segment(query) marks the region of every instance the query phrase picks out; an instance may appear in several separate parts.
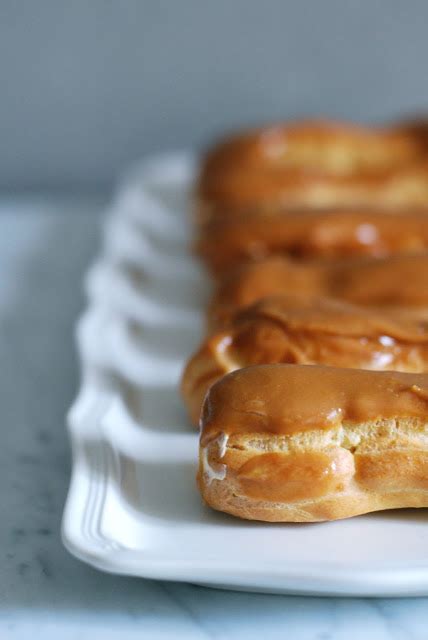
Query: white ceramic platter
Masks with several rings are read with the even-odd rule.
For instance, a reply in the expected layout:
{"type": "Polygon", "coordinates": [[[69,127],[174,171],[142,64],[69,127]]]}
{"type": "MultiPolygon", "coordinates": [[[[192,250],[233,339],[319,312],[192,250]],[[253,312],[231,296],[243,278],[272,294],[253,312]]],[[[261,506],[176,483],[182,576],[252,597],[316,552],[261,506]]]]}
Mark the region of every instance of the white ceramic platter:
{"type": "Polygon", "coordinates": [[[134,171],[123,184],[107,218],[102,254],[87,276],[88,309],[76,329],[82,368],[81,391],[68,416],[73,455],[73,473],[63,520],[63,539],[67,548],[76,556],[101,570],[150,578],[185,581],[224,588],[302,594],[383,596],[428,595],[428,514],[426,510],[385,512],[333,523],[313,524],[270,524],[242,521],[202,506],[195,484],[197,433],[189,426],[176,389],[183,362],[201,337],[202,311],[211,286],[189,253],[191,226],[188,219],[189,195],[194,170],[192,158],[182,153],[158,158],[134,171]]]}

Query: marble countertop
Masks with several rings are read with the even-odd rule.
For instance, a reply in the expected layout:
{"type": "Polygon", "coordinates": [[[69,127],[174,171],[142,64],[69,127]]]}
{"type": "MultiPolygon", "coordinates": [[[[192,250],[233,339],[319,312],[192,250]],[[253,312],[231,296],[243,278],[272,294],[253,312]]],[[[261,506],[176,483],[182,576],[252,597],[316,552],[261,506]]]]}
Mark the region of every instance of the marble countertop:
{"type": "Polygon", "coordinates": [[[123,578],[100,573],[72,558],[61,545],[59,530],[70,470],[69,449],[64,426],[64,415],[76,392],[78,373],[72,335],[74,322],[84,303],[81,288],[82,276],[97,248],[101,210],[104,204],[101,198],[38,197],[0,198],[0,387],[3,445],[0,449],[2,525],[0,529],[1,550],[0,585],[0,638],[11,639],[119,639],[146,638],[153,640],[167,638],[192,640],[241,638],[263,640],[291,638],[295,640],[389,640],[426,639],[428,635],[428,598],[402,599],[351,599],[288,597],[218,591],[190,585],[123,578]]]}

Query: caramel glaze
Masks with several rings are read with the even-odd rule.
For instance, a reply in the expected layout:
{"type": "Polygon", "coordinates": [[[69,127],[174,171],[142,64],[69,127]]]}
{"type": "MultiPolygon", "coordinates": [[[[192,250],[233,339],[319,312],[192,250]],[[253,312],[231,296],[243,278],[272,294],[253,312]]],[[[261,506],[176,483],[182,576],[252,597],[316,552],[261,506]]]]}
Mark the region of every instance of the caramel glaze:
{"type": "Polygon", "coordinates": [[[293,260],[280,257],[274,257],[237,268],[221,282],[215,294],[209,310],[210,326],[214,328],[224,326],[237,311],[265,297],[281,294],[297,293],[301,295],[327,296],[362,305],[387,309],[394,307],[405,307],[409,312],[413,310],[419,314],[426,314],[428,307],[428,253],[385,258],[362,258],[348,261],[312,262],[300,263],[293,260]]]}
{"type": "Polygon", "coordinates": [[[340,208],[324,211],[302,210],[277,213],[244,216],[214,221],[203,226],[197,240],[196,251],[214,273],[221,275],[241,263],[255,259],[259,260],[271,255],[286,255],[301,258],[346,258],[358,256],[385,256],[422,251],[428,249],[428,210],[392,210],[391,212],[340,208]]]}
{"type": "Polygon", "coordinates": [[[208,443],[221,434],[232,436],[248,434],[266,434],[288,436],[312,430],[327,430],[334,429],[343,424],[357,424],[399,418],[428,420],[428,374],[416,374],[387,371],[383,372],[315,366],[276,364],[250,367],[230,373],[212,386],[205,400],[201,421],[201,446],[206,447],[208,443]]]}
{"type": "Polygon", "coordinates": [[[275,297],[266,298],[245,309],[236,316],[232,326],[239,327],[245,326],[249,322],[256,322],[264,319],[289,330],[300,332],[312,332],[330,335],[352,337],[365,337],[370,338],[384,335],[398,341],[421,343],[428,342],[428,320],[417,319],[407,315],[396,309],[383,313],[379,310],[374,310],[333,299],[298,295],[284,295],[275,297]]]}
{"type": "Polygon", "coordinates": [[[321,170],[344,174],[354,173],[356,171],[378,171],[402,166],[417,161],[427,153],[426,122],[400,123],[387,127],[366,127],[344,122],[324,120],[308,120],[291,123],[280,123],[248,130],[228,137],[216,144],[207,154],[202,165],[201,173],[202,179],[223,171],[231,170],[237,166],[258,169],[268,166],[273,167],[285,167],[291,169],[321,170]]]}
{"type": "Polygon", "coordinates": [[[428,202],[428,162],[424,161],[417,165],[374,175],[364,176],[320,175],[300,172],[256,171],[230,171],[218,178],[204,192],[197,194],[197,219],[202,223],[215,219],[220,219],[236,215],[240,216],[248,212],[259,213],[278,210],[284,207],[303,207],[322,208],[338,206],[348,206],[390,208],[405,206],[424,207],[428,202]]]}
{"type": "Polygon", "coordinates": [[[330,299],[290,295],[267,298],[236,315],[228,328],[209,337],[189,361],[184,372],[182,382],[182,392],[193,422],[197,424],[203,399],[209,387],[222,376],[234,370],[252,365],[277,363],[308,364],[321,364],[340,367],[417,372],[428,372],[428,320],[410,318],[397,310],[387,314],[330,299]]]}
{"type": "Polygon", "coordinates": [[[388,206],[409,204],[422,205],[427,204],[428,192],[427,174],[428,170],[426,125],[417,124],[385,129],[365,128],[341,123],[313,121],[284,125],[276,125],[248,132],[225,140],[208,153],[203,164],[197,190],[201,219],[214,213],[216,218],[250,211],[262,211],[286,205],[320,207],[336,204],[388,206]]]}
{"type": "MultiPolygon", "coordinates": [[[[257,364],[282,363],[299,364],[324,364],[342,367],[423,371],[428,368],[428,321],[405,317],[397,310],[387,314],[328,299],[290,296],[273,298],[268,298],[245,310],[235,318],[227,330],[219,334],[220,344],[227,342],[228,346],[222,348],[222,359],[229,358],[236,368],[257,364]]],[[[216,335],[209,340],[216,341],[216,335]]]]}

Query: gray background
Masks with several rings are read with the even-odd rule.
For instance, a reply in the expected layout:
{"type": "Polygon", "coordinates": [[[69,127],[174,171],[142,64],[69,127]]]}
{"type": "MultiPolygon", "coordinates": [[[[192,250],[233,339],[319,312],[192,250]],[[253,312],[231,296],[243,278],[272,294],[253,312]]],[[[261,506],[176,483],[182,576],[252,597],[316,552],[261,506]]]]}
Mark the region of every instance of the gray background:
{"type": "Polygon", "coordinates": [[[141,155],[155,150],[201,144],[225,128],[264,120],[306,114],[326,114],[369,121],[424,109],[428,104],[427,62],[428,58],[428,3],[423,0],[304,0],[294,1],[210,0],[0,0],[0,189],[37,188],[95,189],[109,185],[121,168],[141,155]]]}

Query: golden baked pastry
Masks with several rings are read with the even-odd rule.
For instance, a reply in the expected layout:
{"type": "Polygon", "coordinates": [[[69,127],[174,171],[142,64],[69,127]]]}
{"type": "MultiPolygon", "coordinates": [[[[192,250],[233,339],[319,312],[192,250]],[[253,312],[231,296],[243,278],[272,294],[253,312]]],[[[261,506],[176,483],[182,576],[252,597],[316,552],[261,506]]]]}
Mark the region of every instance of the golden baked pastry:
{"type": "Polygon", "coordinates": [[[308,121],[268,126],[233,136],[216,145],[205,157],[197,186],[198,217],[202,222],[214,215],[220,217],[251,211],[264,211],[286,206],[325,207],[339,205],[364,206],[378,206],[423,205],[428,203],[428,172],[426,128],[421,124],[380,128],[359,127],[351,124],[322,121],[308,121]]]}
{"type": "Polygon", "coordinates": [[[412,372],[428,372],[428,322],[408,316],[399,311],[385,313],[331,299],[292,295],[284,295],[264,299],[236,315],[228,327],[207,338],[189,361],[182,376],[182,393],[191,418],[194,424],[198,424],[202,403],[209,387],[224,375],[238,369],[253,365],[281,363],[300,364],[316,364],[377,370],[392,370],[412,372]]]}
{"type": "Polygon", "coordinates": [[[281,257],[274,257],[237,268],[220,282],[208,311],[208,320],[210,329],[217,329],[226,325],[237,311],[265,297],[274,295],[296,293],[301,295],[324,296],[336,298],[357,304],[387,309],[398,306],[413,310],[419,315],[423,314],[428,315],[428,252],[418,254],[381,258],[370,257],[344,261],[300,262],[281,257]]]}
{"type": "Polygon", "coordinates": [[[247,519],[287,522],[310,522],[340,519],[382,509],[428,506],[428,374],[379,372],[327,367],[277,364],[254,366],[231,373],[211,387],[204,404],[201,426],[198,483],[205,502],[213,508],[247,519]]]}
{"type": "Polygon", "coordinates": [[[214,274],[221,275],[240,263],[275,255],[282,255],[303,258],[345,258],[359,256],[385,256],[422,251],[428,249],[428,210],[399,210],[385,211],[340,208],[327,210],[302,210],[232,217],[226,220],[214,220],[201,228],[195,250],[214,274]]]}

